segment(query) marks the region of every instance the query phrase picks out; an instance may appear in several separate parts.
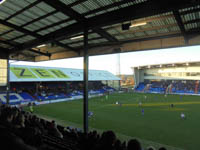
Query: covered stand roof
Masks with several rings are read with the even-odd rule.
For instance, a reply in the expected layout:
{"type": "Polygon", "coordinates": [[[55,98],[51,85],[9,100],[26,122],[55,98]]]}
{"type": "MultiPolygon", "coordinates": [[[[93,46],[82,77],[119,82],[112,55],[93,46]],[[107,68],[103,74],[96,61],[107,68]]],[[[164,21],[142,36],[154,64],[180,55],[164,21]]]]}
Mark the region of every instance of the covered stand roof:
{"type": "MultiPolygon", "coordinates": [[[[10,82],[36,82],[55,81],[83,81],[83,70],[81,69],[61,68],[53,67],[30,66],[16,65],[10,65],[10,82]]],[[[119,80],[121,79],[117,77],[111,73],[107,71],[99,70],[89,70],[89,81],[106,81],[115,80],[119,80]]]]}
{"type": "Polygon", "coordinates": [[[199,67],[200,66],[200,62],[198,61],[194,62],[196,61],[193,61],[189,62],[183,62],[169,63],[154,64],[147,65],[143,65],[131,67],[133,70],[134,68],[141,69],[147,69],[162,68],[167,68],[174,67],[172,68],[179,67],[189,67],[193,66],[191,67],[197,66],[199,67]]]}
{"type": "Polygon", "coordinates": [[[9,59],[35,61],[41,61],[45,60],[78,57],[83,56],[83,40],[82,36],[85,28],[89,29],[89,55],[95,55],[134,51],[172,47],[192,45],[196,45],[200,44],[200,38],[199,34],[200,28],[200,0],[54,0],[7,0],[0,5],[0,44],[1,58],[4,58],[7,54],[11,54],[9,59]],[[127,24],[130,30],[122,30],[122,24],[127,24]],[[44,43],[43,47],[40,46],[44,43]]]}

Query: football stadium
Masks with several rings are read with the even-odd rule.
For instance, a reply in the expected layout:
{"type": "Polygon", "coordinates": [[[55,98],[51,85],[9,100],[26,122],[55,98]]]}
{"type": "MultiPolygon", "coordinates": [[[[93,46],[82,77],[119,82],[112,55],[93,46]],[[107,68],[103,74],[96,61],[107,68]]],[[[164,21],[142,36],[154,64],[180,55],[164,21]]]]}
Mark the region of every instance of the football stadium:
{"type": "Polygon", "coordinates": [[[102,149],[115,150],[197,150],[200,146],[200,110],[200,59],[195,60],[199,53],[188,54],[189,60],[180,59],[185,50],[199,49],[200,41],[200,26],[199,22],[200,16],[200,0],[167,0],[163,1],[155,0],[60,0],[53,1],[47,0],[0,0],[0,126],[0,137],[1,149],[10,150],[98,150],[102,149]],[[116,66],[117,74],[113,73],[113,60],[110,55],[126,56],[125,63],[118,57],[116,66]],[[77,69],[73,63],[67,65],[68,60],[80,57],[82,69],[77,69]],[[168,53],[164,54],[168,49],[172,51],[179,47],[178,54],[172,56],[168,53]],[[123,63],[131,70],[131,74],[126,75],[123,71],[123,63]],[[101,56],[100,68],[97,64],[97,56],[101,56]],[[158,56],[154,53],[160,53],[160,60],[169,59],[158,63],[158,56]],[[44,62],[49,66],[37,65],[44,62]],[[170,62],[170,57],[174,56],[175,60],[170,62]],[[141,53],[141,58],[137,57],[136,53],[141,53]],[[135,63],[139,60],[146,63],[135,63]],[[62,67],[55,67],[52,63],[62,67]],[[148,60],[145,55],[151,56],[148,60]]]}

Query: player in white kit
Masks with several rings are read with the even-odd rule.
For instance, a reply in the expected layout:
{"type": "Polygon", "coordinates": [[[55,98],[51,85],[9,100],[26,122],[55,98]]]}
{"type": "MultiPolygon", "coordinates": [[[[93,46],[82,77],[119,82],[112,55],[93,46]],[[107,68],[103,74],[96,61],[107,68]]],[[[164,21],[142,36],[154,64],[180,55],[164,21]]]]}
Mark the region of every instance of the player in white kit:
{"type": "Polygon", "coordinates": [[[186,119],[185,114],[183,113],[181,113],[181,119],[184,119],[182,120],[186,119]]]}

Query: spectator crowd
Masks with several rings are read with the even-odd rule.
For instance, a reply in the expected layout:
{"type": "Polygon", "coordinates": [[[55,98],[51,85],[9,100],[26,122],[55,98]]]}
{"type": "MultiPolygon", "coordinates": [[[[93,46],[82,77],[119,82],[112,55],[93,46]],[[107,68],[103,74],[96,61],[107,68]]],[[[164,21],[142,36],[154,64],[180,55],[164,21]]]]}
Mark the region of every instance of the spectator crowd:
{"type": "MultiPolygon", "coordinates": [[[[20,108],[16,107],[12,107],[8,105],[0,105],[0,133],[1,149],[10,150],[65,150],[125,150],[155,150],[155,148],[151,146],[145,149],[143,149],[140,143],[137,139],[132,139],[127,142],[122,142],[118,139],[113,131],[106,131],[101,134],[94,130],[86,134],[76,128],[64,127],[56,124],[54,120],[50,121],[40,118],[36,115],[32,113],[25,111],[20,108]]],[[[158,150],[166,150],[163,146],[158,150]]]]}

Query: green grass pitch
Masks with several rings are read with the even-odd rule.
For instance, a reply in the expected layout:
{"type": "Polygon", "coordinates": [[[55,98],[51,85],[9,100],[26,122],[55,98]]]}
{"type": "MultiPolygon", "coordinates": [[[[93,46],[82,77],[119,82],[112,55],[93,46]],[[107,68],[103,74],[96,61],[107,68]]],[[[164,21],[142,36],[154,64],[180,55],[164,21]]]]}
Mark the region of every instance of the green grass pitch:
{"type": "MultiPolygon", "coordinates": [[[[94,114],[93,118],[89,120],[89,125],[90,129],[98,129],[99,131],[112,130],[116,132],[118,137],[123,140],[127,140],[131,138],[138,138],[141,142],[144,147],[151,145],[153,145],[156,147],[163,145],[172,150],[195,150],[199,149],[200,145],[200,96],[182,96],[182,98],[178,95],[167,95],[167,97],[161,94],[128,93],[122,93],[120,94],[113,94],[108,96],[108,100],[106,100],[105,96],[93,98],[89,99],[89,111],[92,111],[94,114]],[[182,120],[180,116],[181,112],[185,113],[186,117],[186,120],[182,120]],[[141,100],[143,106],[137,106],[141,100]],[[173,108],[169,107],[171,103],[175,104],[173,108]],[[121,105],[116,105],[116,101],[123,104],[121,105]],[[144,109],[144,115],[142,115],[141,110],[144,109]],[[148,97],[145,100],[145,94],[148,97]]],[[[83,119],[83,104],[82,100],[71,101],[37,106],[34,107],[34,113],[35,113],[48,119],[54,119],[59,123],[65,126],[71,125],[77,127],[82,127],[83,119]]]]}

